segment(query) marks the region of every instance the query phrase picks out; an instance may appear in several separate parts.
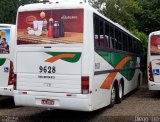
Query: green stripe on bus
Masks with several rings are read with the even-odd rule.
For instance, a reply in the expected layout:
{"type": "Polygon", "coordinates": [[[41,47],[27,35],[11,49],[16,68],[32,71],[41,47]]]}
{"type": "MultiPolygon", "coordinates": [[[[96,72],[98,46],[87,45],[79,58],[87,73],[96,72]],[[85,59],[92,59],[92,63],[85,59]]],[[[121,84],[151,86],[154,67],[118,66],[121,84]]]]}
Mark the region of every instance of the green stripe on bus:
{"type": "MultiPolygon", "coordinates": [[[[114,67],[116,67],[121,60],[122,60],[127,56],[129,55],[122,54],[111,52],[101,51],[97,51],[97,53],[111,65],[114,67]]],[[[121,71],[118,73],[120,73],[128,80],[132,80],[133,77],[135,73],[135,69],[130,69],[128,70],[121,71]]],[[[136,56],[132,56],[132,60],[126,63],[123,68],[124,69],[130,68],[131,61],[135,62],[137,59],[137,57],[136,56]]]]}
{"type": "Polygon", "coordinates": [[[0,61],[0,66],[4,65],[4,64],[6,60],[7,59],[1,58],[0,61]]]}

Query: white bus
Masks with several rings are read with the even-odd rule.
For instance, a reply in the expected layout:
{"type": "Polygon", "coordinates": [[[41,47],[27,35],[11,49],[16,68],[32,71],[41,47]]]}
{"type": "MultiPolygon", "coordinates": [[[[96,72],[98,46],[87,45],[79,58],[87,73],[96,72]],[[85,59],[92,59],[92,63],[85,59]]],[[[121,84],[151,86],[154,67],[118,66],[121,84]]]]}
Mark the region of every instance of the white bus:
{"type": "Polygon", "coordinates": [[[149,37],[148,46],[148,57],[147,61],[149,62],[147,62],[148,68],[148,82],[149,90],[160,90],[160,58],[159,60],[160,56],[159,58],[160,52],[160,31],[157,31],[150,33],[149,37]]]}
{"type": "Polygon", "coordinates": [[[13,88],[15,80],[14,69],[13,65],[14,61],[15,44],[16,38],[16,27],[15,25],[7,24],[0,24],[0,95],[11,96],[13,96],[13,88]]]}
{"type": "Polygon", "coordinates": [[[80,1],[64,2],[67,0],[58,1],[47,3],[40,3],[21,6],[18,10],[17,19],[17,35],[16,58],[16,66],[17,82],[14,96],[15,104],[22,106],[33,106],[59,109],[63,109],[83,111],[93,111],[109,105],[112,106],[116,103],[120,103],[122,101],[123,95],[125,95],[140,85],[142,78],[142,74],[140,70],[140,54],[141,44],[139,40],[125,29],[119,25],[113,22],[101,14],[87,3],[80,1]]]}

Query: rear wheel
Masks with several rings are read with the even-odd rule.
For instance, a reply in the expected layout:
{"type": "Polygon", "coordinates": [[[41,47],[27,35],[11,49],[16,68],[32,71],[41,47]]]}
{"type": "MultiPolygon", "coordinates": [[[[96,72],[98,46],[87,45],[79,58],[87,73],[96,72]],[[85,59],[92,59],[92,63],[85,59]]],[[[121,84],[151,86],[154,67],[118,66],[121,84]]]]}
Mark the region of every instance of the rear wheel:
{"type": "Polygon", "coordinates": [[[137,91],[139,89],[141,82],[140,84],[141,80],[141,75],[139,75],[138,78],[137,87],[137,91]]]}
{"type": "Polygon", "coordinates": [[[116,89],[114,85],[113,86],[111,90],[110,105],[110,107],[113,107],[115,103],[116,95],[116,89]]]}
{"type": "Polygon", "coordinates": [[[121,82],[118,87],[117,100],[116,102],[119,103],[121,103],[123,98],[123,94],[124,96],[123,91],[123,86],[122,82],[121,82]]]}

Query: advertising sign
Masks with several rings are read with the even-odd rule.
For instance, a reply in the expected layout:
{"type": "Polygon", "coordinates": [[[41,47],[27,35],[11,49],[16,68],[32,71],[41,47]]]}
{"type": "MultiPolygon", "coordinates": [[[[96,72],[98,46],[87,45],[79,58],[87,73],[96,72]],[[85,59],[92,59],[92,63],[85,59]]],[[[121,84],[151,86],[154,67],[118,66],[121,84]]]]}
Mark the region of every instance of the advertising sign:
{"type": "Polygon", "coordinates": [[[35,11],[23,12],[19,12],[18,19],[18,36],[17,43],[18,45],[37,44],[68,44],[83,43],[83,17],[83,9],[64,9],[60,10],[53,10],[35,11]]]}
{"type": "Polygon", "coordinates": [[[0,54],[5,54],[9,53],[9,49],[10,35],[10,29],[5,29],[0,27],[0,54]]]}
{"type": "Polygon", "coordinates": [[[151,55],[160,55],[160,36],[159,35],[155,35],[151,37],[151,48],[150,46],[151,50],[151,55]]]}

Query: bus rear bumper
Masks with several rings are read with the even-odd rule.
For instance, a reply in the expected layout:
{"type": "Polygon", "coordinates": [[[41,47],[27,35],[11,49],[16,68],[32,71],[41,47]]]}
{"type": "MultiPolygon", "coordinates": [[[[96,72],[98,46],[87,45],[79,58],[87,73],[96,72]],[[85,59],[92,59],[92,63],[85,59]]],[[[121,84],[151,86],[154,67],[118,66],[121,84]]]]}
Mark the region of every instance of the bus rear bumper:
{"type": "Polygon", "coordinates": [[[92,111],[90,106],[89,103],[88,95],[78,94],[68,94],[68,95],[65,93],[55,93],[43,92],[25,91],[21,91],[15,90],[14,93],[14,97],[15,105],[20,106],[29,106],[40,107],[56,109],[74,110],[81,111],[92,111]],[[45,100],[49,100],[53,101],[53,103],[52,105],[48,105],[41,102],[45,100]]]}
{"type": "Polygon", "coordinates": [[[6,87],[0,87],[0,95],[7,96],[13,96],[14,95],[13,86],[14,85],[10,85],[6,87]]]}
{"type": "Polygon", "coordinates": [[[154,82],[148,82],[149,91],[150,90],[160,90],[160,83],[154,82]]]}

